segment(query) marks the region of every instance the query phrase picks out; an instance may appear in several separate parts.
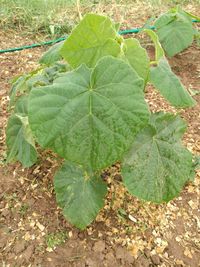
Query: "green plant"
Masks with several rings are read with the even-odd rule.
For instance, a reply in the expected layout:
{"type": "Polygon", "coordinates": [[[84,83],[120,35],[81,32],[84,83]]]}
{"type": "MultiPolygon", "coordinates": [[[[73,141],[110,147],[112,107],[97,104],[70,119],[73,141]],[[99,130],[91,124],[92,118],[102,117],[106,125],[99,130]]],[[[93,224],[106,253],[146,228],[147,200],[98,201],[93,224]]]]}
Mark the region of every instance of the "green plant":
{"type": "Polygon", "coordinates": [[[63,244],[66,240],[68,237],[67,233],[63,231],[58,232],[52,233],[51,233],[46,236],[46,243],[48,248],[53,249],[57,246],[63,244]]]}
{"type": "Polygon", "coordinates": [[[19,210],[19,212],[21,216],[25,216],[25,215],[27,212],[29,208],[29,205],[27,203],[23,203],[25,204],[22,204],[19,210]]]}
{"type": "Polygon", "coordinates": [[[196,19],[200,21],[200,17],[195,16],[188,12],[183,11],[180,7],[170,9],[167,13],[161,15],[155,22],[155,28],[156,26],[158,36],[161,43],[168,56],[173,56],[178,53],[189,47],[192,43],[194,39],[194,38],[198,38],[199,33],[198,32],[193,26],[192,19],[196,19]]]}
{"type": "Polygon", "coordinates": [[[160,93],[173,105],[179,108],[194,106],[195,102],[173,72],[172,72],[156,34],[150,30],[144,30],[151,38],[155,45],[155,59],[151,62],[145,49],[141,47],[137,39],[132,38],[124,40],[117,32],[117,27],[109,18],[93,14],[87,14],[72,32],[65,42],[50,49],[41,59],[42,66],[37,70],[21,77],[14,81],[11,93],[11,106],[15,106],[8,123],[7,130],[8,162],[18,159],[25,167],[30,166],[36,162],[37,152],[35,142],[44,148],[48,148],[62,157],[65,161],[54,177],[54,186],[58,204],[63,210],[64,216],[73,224],[82,230],[92,222],[104,204],[104,198],[107,192],[107,187],[101,178],[101,173],[103,169],[108,167],[117,161],[121,161],[123,181],[130,193],[142,199],[158,203],[168,201],[178,195],[186,182],[193,178],[194,170],[192,155],[181,143],[181,138],[186,129],[186,123],[177,115],[167,114],[159,112],[151,114],[144,97],[144,90],[147,82],[152,82],[160,93]]]}

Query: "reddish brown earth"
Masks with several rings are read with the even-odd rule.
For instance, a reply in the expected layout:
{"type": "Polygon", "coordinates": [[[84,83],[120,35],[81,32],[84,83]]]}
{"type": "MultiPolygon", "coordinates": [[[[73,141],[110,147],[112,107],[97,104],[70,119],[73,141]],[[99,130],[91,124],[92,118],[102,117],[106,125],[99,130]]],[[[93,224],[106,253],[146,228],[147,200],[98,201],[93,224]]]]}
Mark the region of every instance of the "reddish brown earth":
{"type": "MultiPolygon", "coordinates": [[[[135,266],[139,267],[158,266],[185,266],[198,267],[200,262],[200,172],[197,171],[195,181],[187,185],[179,197],[167,204],[157,205],[140,201],[128,194],[122,184],[118,165],[109,168],[103,175],[108,184],[109,192],[105,201],[105,206],[98,216],[95,222],[84,231],[80,231],[71,226],[63,217],[61,211],[57,208],[52,183],[53,175],[58,165],[55,155],[47,152],[41,152],[40,162],[29,169],[23,169],[19,163],[4,165],[5,155],[5,130],[8,113],[7,108],[8,102],[9,80],[20,73],[27,72],[36,67],[37,61],[44,49],[39,48],[8,54],[0,54],[0,98],[1,102],[0,115],[0,124],[1,130],[0,145],[0,266],[20,267],[24,266],[59,267],[87,267],[122,267],[135,266]],[[60,233],[62,237],[58,239],[64,242],[52,248],[48,248],[48,239],[52,233],[54,237],[60,233]]],[[[186,87],[200,91],[200,49],[194,45],[187,50],[171,59],[170,63],[173,69],[186,87]]],[[[194,96],[198,104],[193,108],[179,111],[181,115],[188,123],[188,130],[184,138],[185,145],[196,154],[200,154],[200,93],[194,96]]],[[[146,97],[151,109],[156,111],[161,110],[175,112],[174,108],[170,107],[149,85],[146,97]]],[[[2,32],[0,36],[0,49],[35,42],[18,35],[2,32]]]]}

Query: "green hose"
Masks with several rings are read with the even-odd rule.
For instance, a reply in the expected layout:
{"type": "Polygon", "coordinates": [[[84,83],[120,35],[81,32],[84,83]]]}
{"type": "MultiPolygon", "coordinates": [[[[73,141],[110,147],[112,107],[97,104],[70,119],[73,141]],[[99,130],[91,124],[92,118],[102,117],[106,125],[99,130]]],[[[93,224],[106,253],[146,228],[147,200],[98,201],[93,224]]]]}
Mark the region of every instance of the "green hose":
{"type": "MultiPolygon", "coordinates": [[[[5,53],[19,51],[23,50],[28,49],[39,47],[46,45],[51,45],[62,41],[66,39],[68,37],[66,36],[64,37],[63,37],[56,39],[44,42],[28,45],[19,47],[6,49],[0,50],[0,54],[3,53],[5,53]]],[[[129,29],[121,31],[119,31],[120,36],[121,35],[124,35],[129,34],[136,33],[140,32],[143,28],[132,28],[134,29],[129,29]]],[[[147,28],[154,30],[156,29],[155,26],[150,26],[147,28]]],[[[193,19],[192,22],[200,22],[199,20],[193,19]]]]}
{"type": "Polygon", "coordinates": [[[63,37],[53,40],[48,41],[40,43],[33,44],[19,47],[6,49],[2,50],[0,50],[0,54],[1,53],[13,52],[27,49],[34,48],[46,45],[51,45],[57,43],[66,39],[68,37],[63,37]]]}

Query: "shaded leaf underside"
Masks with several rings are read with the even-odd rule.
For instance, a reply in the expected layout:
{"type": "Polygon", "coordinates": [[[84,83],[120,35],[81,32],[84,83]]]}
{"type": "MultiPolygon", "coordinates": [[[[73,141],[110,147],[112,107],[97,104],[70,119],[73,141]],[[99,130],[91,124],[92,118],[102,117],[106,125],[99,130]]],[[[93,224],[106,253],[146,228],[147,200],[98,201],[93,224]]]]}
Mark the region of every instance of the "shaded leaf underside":
{"type": "Polygon", "coordinates": [[[6,143],[8,148],[8,152],[7,161],[9,162],[13,161],[18,160],[21,162],[24,167],[29,167],[33,165],[36,161],[37,159],[37,153],[35,148],[31,131],[27,122],[27,117],[23,117],[13,114],[9,119],[6,131],[6,143]]]}

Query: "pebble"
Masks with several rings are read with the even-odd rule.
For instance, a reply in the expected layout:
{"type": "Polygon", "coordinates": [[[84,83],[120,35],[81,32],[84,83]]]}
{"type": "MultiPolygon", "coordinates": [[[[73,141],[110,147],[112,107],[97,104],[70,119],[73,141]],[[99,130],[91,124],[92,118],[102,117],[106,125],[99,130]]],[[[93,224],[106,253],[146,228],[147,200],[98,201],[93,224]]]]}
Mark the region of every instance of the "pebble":
{"type": "Polygon", "coordinates": [[[27,249],[25,250],[23,254],[23,259],[24,257],[26,261],[29,261],[31,257],[34,252],[35,248],[33,245],[29,245],[31,246],[27,247],[27,249]]]}
{"type": "Polygon", "coordinates": [[[146,248],[145,247],[144,252],[145,256],[148,258],[152,257],[151,256],[150,250],[146,248]]]}
{"type": "Polygon", "coordinates": [[[157,255],[153,255],[151,258],[153,263],[156,265],[159,265],[160,263],[160,257],[157,255]]]}
{"type": "Polygon", "coordinates": [[[25,250],[26,246],[26,242],[24,240],[20,240],[16,242],[14,249],[15,253],[18,254],[25,250]]]}
{"type": "Polygon", "coordinates": [[[105,242],[101,240],[99,241],[97,241],[94,245],[94,246],[93,250],[97,252],[103,252],[105,249],[105,242]]]}

